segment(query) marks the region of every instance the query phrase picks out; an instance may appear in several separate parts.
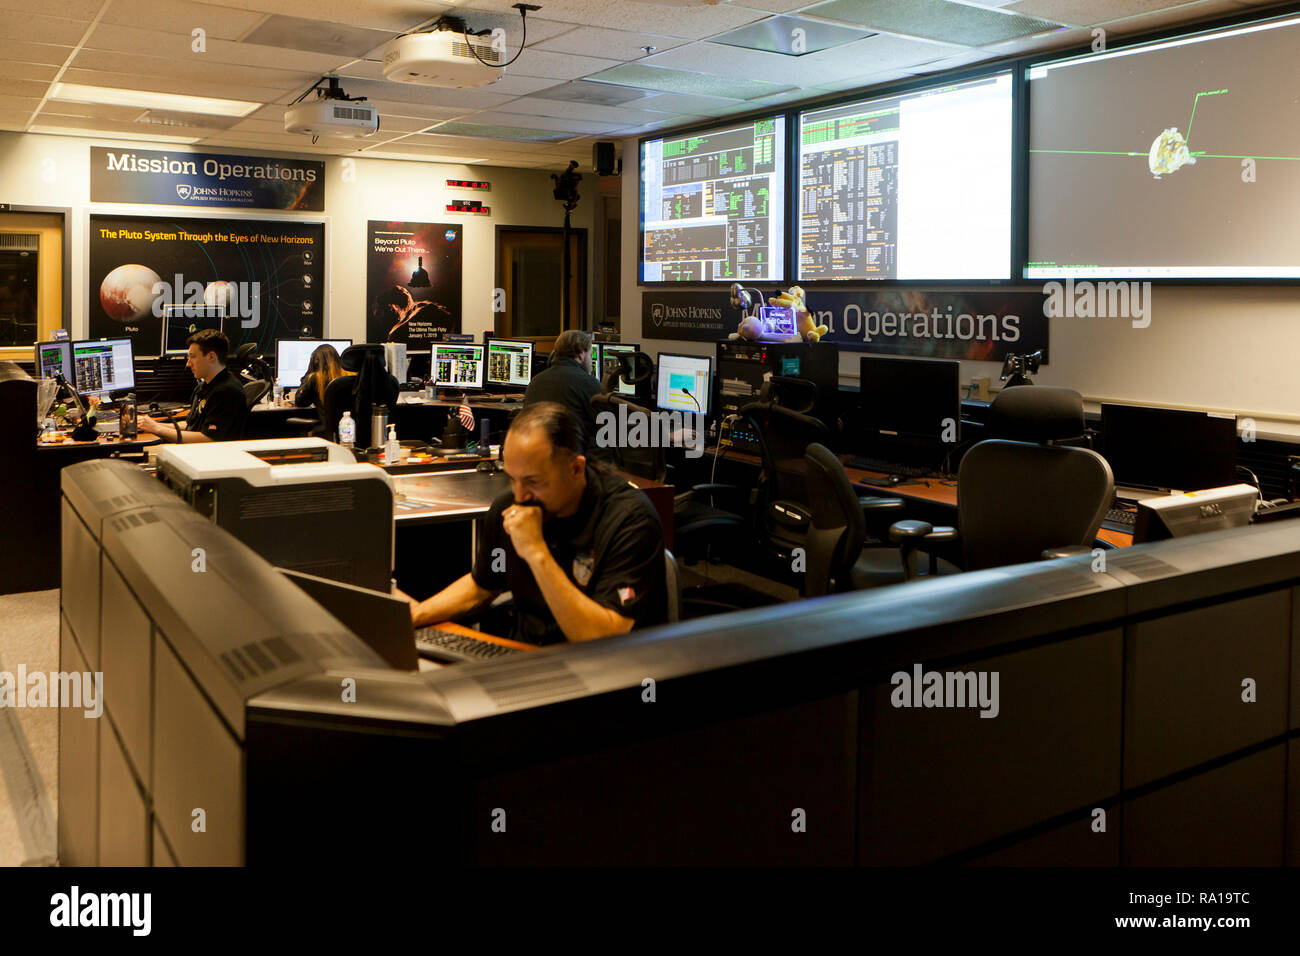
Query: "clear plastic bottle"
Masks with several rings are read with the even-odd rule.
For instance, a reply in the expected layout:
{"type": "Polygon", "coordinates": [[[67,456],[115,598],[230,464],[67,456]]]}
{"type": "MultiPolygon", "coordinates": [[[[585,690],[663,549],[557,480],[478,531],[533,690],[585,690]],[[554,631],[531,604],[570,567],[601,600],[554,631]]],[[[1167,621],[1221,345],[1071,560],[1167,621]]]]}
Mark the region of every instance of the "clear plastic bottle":
{"type": "Polygon", "coordinates": [[[395,424],[388,425],[388,433],[385,452],[385,464],[390,465],[397,465],[400,461],[400,442],[396,434],[395,424]]]}
{"type": "Polygon", "coordinates": [[[356,423],[352,418],[350,412],[345,410],[342,414],[338,427],[339,443],[345,447],[349,448],[353,448],[355,444],[356,434],[356,423]]]}

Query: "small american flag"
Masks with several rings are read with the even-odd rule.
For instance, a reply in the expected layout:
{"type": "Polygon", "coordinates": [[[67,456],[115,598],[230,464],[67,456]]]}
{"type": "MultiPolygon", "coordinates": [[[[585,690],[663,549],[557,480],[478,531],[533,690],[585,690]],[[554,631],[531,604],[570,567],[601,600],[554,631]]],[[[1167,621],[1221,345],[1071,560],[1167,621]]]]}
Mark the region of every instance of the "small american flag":
{"type": "Polygon", "coordinates": [[[464,428],[469,431],[473,431],[475,423],[474,415],[467,403],[462,402],[457,411],[459,419],[464,428]]]}

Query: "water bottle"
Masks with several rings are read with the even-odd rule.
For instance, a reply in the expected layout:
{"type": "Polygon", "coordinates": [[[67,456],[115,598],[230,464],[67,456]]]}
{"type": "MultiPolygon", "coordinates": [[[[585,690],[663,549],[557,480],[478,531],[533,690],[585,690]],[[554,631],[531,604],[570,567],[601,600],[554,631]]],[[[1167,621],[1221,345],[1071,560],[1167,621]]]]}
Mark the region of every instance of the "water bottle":
{"type": "Polygon", "coordinates": [[[350,412],[345,410],[340,420],[338,430],[340,444],[349,449],[353,448],[355,444],[356,434],[356,423],[352,418],[350,412]]]}
{"type": "Polygon", "coordinates": [[[119,430],[121,437],[125,440],[132,440],[137,438],[137,407],[135,393],[128,394],[119,414],[119,430]]]}
{"type": "Polygon", "coordinates": [[[400,442],[396,434],[396,425],[391,423],[388,427],[388,434],[385,453],[385,464],[390,465],[396,465],[400,463],[400,442]]]}
{"type": "Polygon", "coordinates": [[[279,407],[284,405],[285,396],[283,387],[277,384],[274,388],[273,393],[273,402],[275,406],[279,407]]]}

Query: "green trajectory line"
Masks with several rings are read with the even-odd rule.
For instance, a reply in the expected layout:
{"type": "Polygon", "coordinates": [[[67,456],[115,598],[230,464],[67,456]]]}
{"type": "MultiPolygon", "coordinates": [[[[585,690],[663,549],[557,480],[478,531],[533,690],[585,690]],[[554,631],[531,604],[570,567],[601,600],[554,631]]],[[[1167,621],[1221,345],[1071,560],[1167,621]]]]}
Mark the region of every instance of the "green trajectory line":
{"type": "Polygon", "coordinates": [[[1229,91],[1226,88],[1218,90],[1200,92],[1195,95],[1192,113],[1189,122],[1185,142],[1190,146],[1190,135],[1200,97],[1205,96],[1225,94],[1229,91]]]}

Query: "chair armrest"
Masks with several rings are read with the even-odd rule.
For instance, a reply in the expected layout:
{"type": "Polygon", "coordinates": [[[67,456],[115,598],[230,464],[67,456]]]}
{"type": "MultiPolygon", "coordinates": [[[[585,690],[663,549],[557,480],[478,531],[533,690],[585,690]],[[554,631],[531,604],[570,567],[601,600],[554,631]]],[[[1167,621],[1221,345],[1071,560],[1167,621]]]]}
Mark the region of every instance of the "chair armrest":
{"type": "Polygon", "coordinates": [[[1050,560],[1060,558],[1084,556],[1092,554],[1092,549],[1085,545],[1072,545],[1046,549],[1039,556],[1044,560],[1050,560]]]}
{"type": "Polygon", "coordinates": [[[859,496],[858,501],[860,507],[864,513],[878,513],[903,510],[904,503],[901,499],[872,496],[859,496]]]}

